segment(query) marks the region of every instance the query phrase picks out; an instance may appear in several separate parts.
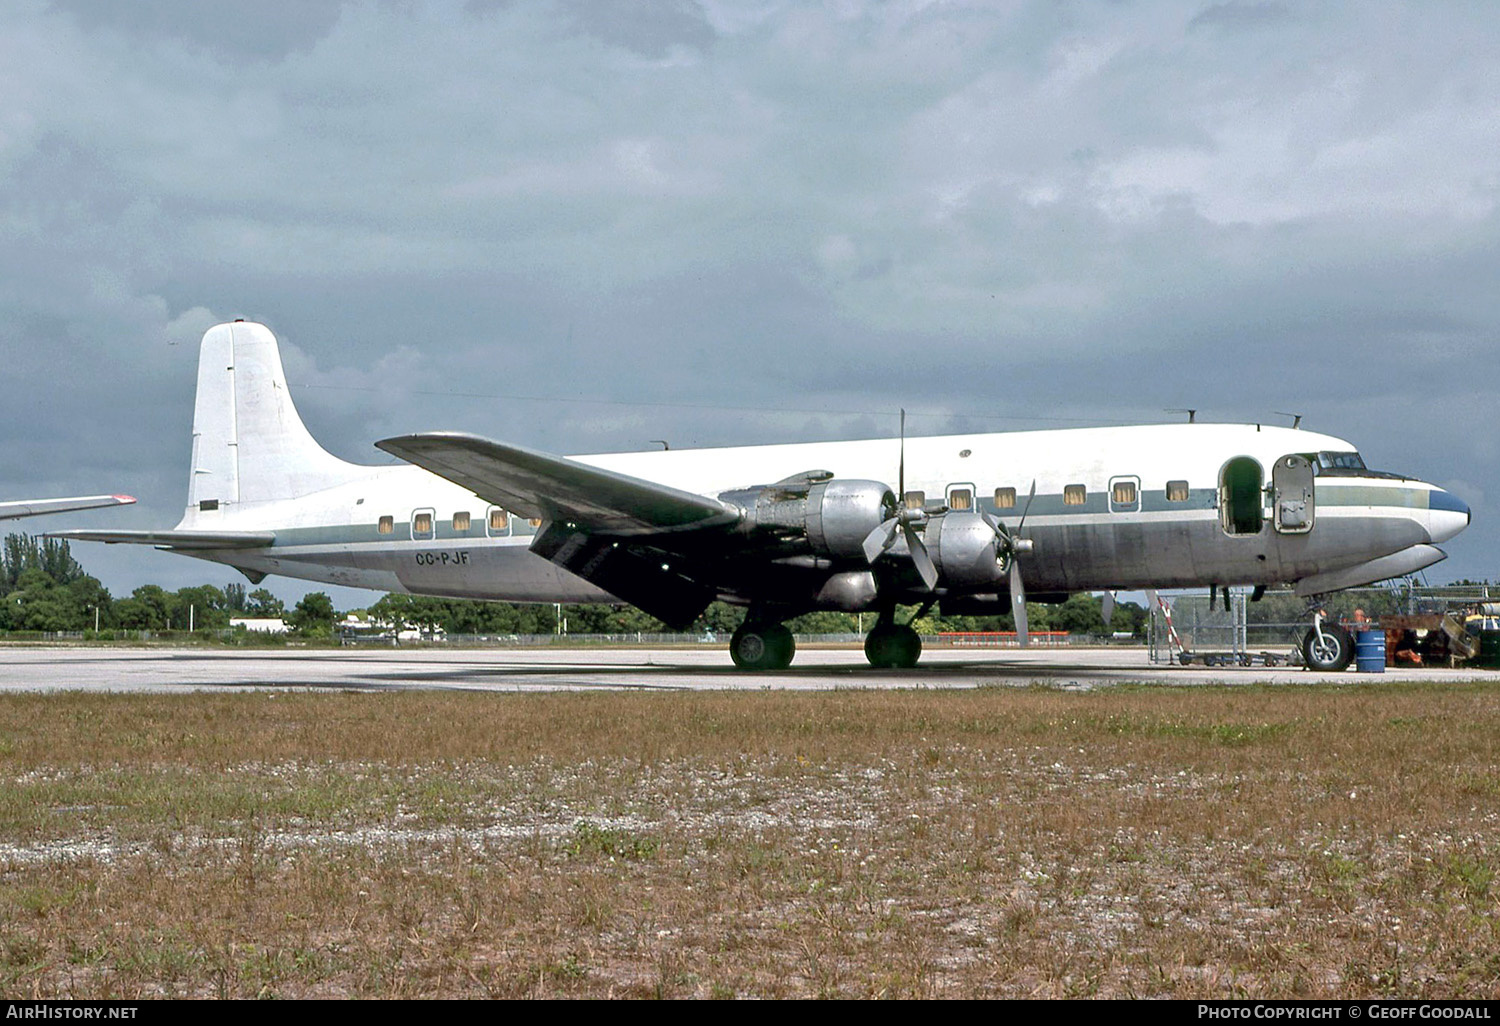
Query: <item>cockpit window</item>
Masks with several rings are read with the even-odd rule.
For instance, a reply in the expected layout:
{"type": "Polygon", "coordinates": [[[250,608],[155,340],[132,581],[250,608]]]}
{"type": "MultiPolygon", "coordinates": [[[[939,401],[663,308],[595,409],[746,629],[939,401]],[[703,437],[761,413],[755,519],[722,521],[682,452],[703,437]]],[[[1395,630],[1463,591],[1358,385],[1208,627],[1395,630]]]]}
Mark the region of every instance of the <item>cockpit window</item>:
{"type": "Polygon", "coordinates": [[[1365,463],[1358,452],[1343,452],[1326,451],[1322,452],[1301,454],[1312,464],[1315,475],[1362,475],[1368,473],[1365,463]]]}
{"type": "Polygon", "coordinates": [[[1366,466],[1358,452],[1319,452],[1316,458],[1317,465],[1323,469],[1363,470],[1366,466]]]}

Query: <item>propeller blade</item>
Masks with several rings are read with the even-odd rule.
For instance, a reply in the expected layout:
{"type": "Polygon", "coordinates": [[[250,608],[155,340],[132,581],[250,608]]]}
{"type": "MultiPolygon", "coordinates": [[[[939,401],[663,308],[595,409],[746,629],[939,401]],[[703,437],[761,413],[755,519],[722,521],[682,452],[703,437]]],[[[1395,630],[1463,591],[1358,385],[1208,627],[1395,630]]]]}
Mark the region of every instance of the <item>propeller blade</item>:
{"type": "Polygon", "coordinates": [[[1028,512],[1036,494],[1037,482],[1033,478],[1030,488],[1027,500],[1023,510],[1022,515],[1015,533],[1018,537],[1024,525],[1028,512]]]}
{"type": "Polygon", "coordinates": [[[1110,591],[1104,591],[1102,599],[1102,617],[1104,625],[1107,630],[1111,625],[1112,619],[1115,609],[1116,601],[1114,592],[1110,591]]]}
{"type": "Polygon", "coordinates": [[[904,506],[905,502],[904,469],[904,435],[905,411],[903,407],[900,411],[900,440],[898,474],[898,504],[904,506]]]}
{"type": "Polygon", "coordinates": [[[938,579],[938,572],[921,538],[909,523],[903,522],[902,526],[913,563],[928,590],[934,590],[938,579]]]}
{"type": "Polygon", "coordinates": [[[1014,621],[1020,647],[1024,648],[1029,646],[1029,633],[1024,588],[1021,577],[1019,561],[1012,559],[1010,571],[1010,594],[1014,621]]]}
{"type": "Polygon", "coordinates": [[[872,564],[886,551],[894,544],[900,520],[894,517],[883,522],[870,532],[862,544],[863,551],[868,563],[872,564]]]}

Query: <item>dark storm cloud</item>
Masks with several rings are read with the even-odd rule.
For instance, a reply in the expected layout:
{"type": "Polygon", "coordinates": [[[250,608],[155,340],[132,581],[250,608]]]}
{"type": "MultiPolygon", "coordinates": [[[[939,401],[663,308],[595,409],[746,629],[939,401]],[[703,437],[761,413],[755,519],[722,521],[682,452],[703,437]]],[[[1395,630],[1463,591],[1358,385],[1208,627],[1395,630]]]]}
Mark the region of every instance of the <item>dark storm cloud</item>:
{"type": "MultiPolygon", "coordinates": [[[[398,431],[458,427],[565,451],[855,436],[889,431],[902,404],[921,431],[1163,419],[1162,409],[1195,405],[1213,419],[1273,420],[1275,409],[1307,413],[1307,426],[1354,438],[1375,460],[1466,489],[1478,518],[1449,564],[1481,576],[1500,560],[1500,520],[1480,505],[1500,453],[1481,426],[1494,420],[1500,124],[1500,17],[1487,5],[1353,4],[867,4],[358,2],[274,6],[23,1],[0,12],[0,348],[12,401],[0,408],[5,494],[136,490],[142,506],[87,518],[134,527],[174,523],[183,499],[197,336],[219,318],[261,318],[280,334],[295,395],[312,429],[340,456],[379,462],[370,440],[398,431]]],[[[137,572],[192,584],[213,571],[183,559],[91,549],[118,591],[137,572]]]]}

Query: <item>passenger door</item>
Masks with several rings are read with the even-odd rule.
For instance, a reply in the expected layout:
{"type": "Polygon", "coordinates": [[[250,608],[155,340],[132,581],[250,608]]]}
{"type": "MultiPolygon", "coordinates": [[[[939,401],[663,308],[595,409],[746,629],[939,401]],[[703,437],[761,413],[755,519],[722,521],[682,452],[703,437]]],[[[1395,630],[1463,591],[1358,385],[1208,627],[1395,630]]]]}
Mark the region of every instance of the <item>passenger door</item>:
{"type": "Polygon", "coordinates": [[[1315,517],[1315,491],[1312,463],[1302,456],[1289,455],[1279,458],[1273,470],[1273,491],[1274,525],[1277,532],[1287,534],[1304,534],[1312,529],[1315,517]]]}

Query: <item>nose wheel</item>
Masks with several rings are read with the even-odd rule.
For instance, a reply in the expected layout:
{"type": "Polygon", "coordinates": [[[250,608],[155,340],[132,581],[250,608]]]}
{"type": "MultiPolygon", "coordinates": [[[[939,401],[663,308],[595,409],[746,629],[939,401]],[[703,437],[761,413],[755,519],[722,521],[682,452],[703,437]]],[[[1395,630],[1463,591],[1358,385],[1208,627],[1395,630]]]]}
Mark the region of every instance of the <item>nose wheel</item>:
{"type": "Polygon", "coordinates": [[[1354,656],[1354,644],[1350,633],[1339,624],[1316,623],[1307,631],[1302,641],[1301,649],[1307,669],[1332,672],[1345,670],[1349,665],[1354,656]]]}

